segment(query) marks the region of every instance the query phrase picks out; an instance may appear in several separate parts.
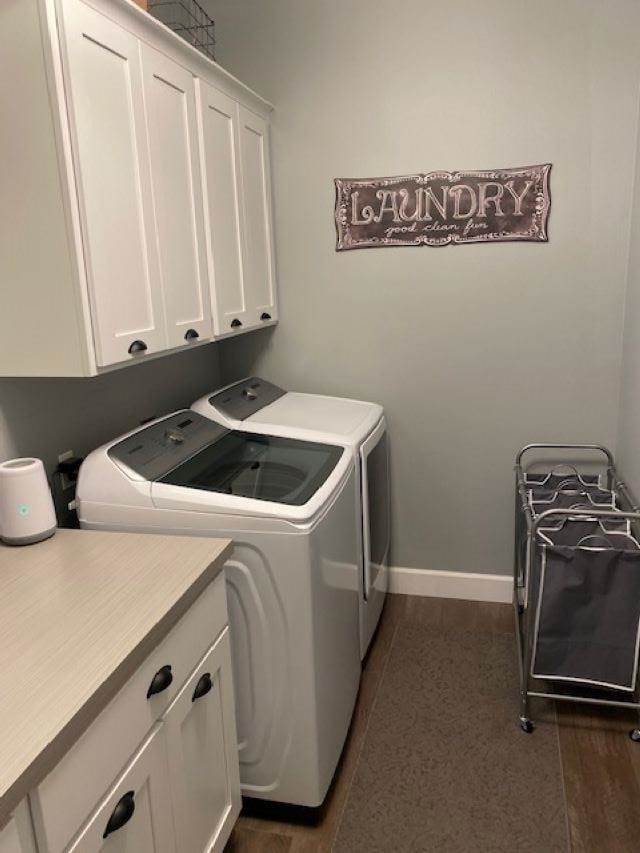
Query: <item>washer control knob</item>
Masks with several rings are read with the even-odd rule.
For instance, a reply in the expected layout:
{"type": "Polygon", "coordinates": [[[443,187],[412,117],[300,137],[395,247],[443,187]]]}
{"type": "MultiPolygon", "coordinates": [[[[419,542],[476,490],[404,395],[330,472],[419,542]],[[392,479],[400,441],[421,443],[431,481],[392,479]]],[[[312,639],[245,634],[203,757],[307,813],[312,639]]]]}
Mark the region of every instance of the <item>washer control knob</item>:
{"type": "Polygon", "coordinates": [[[245,388],[242,392],[243,397],[248,400],[253,401],[257,399],[257,393],[250,388],[245,388]]]}
{"type": "Polygon", "coordinates": [[[169,428],[165,432],[164,436],[167,443],[177,445],[184,443],[184,437],[183,433],[176,429],[169,428]]]}

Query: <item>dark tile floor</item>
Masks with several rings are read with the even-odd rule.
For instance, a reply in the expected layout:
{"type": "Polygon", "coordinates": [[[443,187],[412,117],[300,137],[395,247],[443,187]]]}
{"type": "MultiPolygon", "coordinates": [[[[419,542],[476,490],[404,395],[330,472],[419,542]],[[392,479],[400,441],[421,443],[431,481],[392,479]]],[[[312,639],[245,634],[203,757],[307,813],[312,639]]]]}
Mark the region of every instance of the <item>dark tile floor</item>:
{"type": "Polygon", "coordinates": [[[227,846],[226,853],[285,853],[424,851],[470,853],[583,851],[590,853],[640,851],[640,747],[626,737],[634,719],[620,712],[584,711],[584,707],[564,706],[557,713],[551,703],[539,703],[532,711],[538,725],[533,736],[523,735],[517,724],[517,668],[511,606],[391,595],[365,666],[353,723],[334,784],[316,821],[305,823],[285,812],[265,817],[260,809],[242,815],[227,846]]]}

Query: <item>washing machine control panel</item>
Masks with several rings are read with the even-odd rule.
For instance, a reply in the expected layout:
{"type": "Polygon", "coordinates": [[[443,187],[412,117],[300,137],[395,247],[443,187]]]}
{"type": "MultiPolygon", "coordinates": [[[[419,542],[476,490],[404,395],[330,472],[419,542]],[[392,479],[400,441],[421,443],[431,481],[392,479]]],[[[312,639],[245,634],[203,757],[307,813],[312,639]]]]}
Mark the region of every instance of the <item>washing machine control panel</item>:
{"type": "MultiPolygon", "coordinates": [[[[232,420],[244,420],[284,395],[286,391],[271,383],[258,377],[250,377],[212,395],[209,399],[211,407],[232,420]]],[[[211,414],[215,416],[215,411],[211,414]]]]}
{"type": "Polygon", "coordinates": [[[187,410],[175,414],[147,426],[114,445],[108,451],[109,457],[127,473],[136,475],[145,480],[155,481],[195,454],[228,433],[228,429],[192,411],[187,410]]]}
{"type": "Polygon", "coordinates": [[[182,444],[185,440],[185,436],[183,432],[176,428],[172,428],[165,430],[164,437],[166,441],[168,446],[182,444]]]}

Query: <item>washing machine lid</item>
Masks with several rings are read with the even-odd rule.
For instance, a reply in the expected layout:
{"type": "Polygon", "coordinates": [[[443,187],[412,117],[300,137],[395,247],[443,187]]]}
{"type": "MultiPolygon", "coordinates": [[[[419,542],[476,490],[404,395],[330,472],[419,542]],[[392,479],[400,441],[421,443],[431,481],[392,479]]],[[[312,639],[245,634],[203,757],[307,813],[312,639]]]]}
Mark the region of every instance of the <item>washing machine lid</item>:
{"type": "Polygon", "coordinates": [[[259,501],[296,506],[305,505],[327,481],[343,454],[343,448],[330,445],[281,437],[257,434],[234,430],[228,432],[156,480],[160,483],[259,501]]]}
{"type": "Polygon", "coordinates": [[[128,479],[149,483],[152,503],[157,508],[248,516],[272,517],[306,523],[322,512],[337,490],[341,489],[353,466],[349,455],[342,446],[228,429],[193,411],[183,411],[149,424],[109,446],[106,454],[128,479]]]}

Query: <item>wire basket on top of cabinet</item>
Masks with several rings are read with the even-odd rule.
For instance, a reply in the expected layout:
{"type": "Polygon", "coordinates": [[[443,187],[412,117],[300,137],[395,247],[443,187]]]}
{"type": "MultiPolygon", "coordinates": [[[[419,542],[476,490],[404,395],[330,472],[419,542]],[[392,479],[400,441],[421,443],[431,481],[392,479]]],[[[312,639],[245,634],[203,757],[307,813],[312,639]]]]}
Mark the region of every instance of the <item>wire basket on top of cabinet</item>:
{"type": "Polygon", "coordinates": [[[159,20],[211,59],[215,60],[215,26],[213,21],[196,0],[148,0],[148,12],[159,20]]]}

